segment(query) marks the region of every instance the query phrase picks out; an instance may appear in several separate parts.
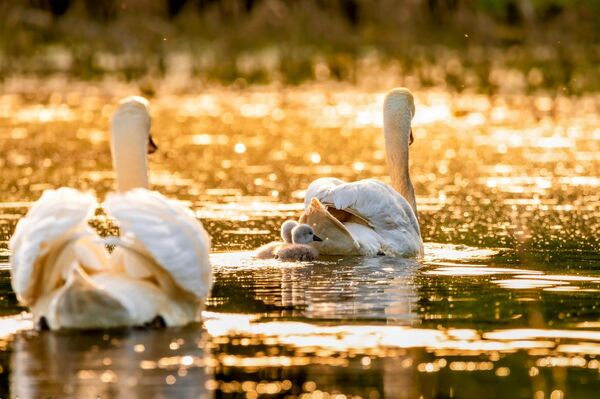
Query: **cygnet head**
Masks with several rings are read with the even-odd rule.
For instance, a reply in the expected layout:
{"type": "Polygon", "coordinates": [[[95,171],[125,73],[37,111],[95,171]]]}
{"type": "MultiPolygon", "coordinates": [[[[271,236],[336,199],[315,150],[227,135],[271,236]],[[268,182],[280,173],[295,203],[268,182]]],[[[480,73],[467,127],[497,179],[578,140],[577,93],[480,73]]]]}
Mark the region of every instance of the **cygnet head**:
{"type": "Polygon", "coordinates": [[[322,241],[322,239],[315,235],[313,230],[311,226],[304,224],[300,224],[292,229],[292,242],[295,244],[308,244],[314,241],[322,241]]]}
{"type": "Polygon", "coordinates": [[[289,244],[293,243],[292,235],[292,231],[295,227],[299,225],[299,223],[293,220],[286,220],[281,226],[281,237],[284,243],[289,244]]]}

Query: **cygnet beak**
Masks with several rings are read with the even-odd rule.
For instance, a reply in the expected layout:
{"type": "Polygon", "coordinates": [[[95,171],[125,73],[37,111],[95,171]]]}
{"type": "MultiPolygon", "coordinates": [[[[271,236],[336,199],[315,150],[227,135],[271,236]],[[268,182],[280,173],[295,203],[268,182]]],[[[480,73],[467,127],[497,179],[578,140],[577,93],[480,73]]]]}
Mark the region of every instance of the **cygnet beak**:
{"type": "Polygon", "coordinates": [[[321,238],[316,235],[313,235],[313,241],[319,241],[319,242],[323,241],[321,238]]]}
{"type": "Polygon", "coordinates": [[[412,128],[412,126],[410,130],[409,141],[409,147],[414,141],[413,133],[412,128]]]}
{"type": "Polygon", "coordinates": [[[147,152],[148,154],[152,154],[158,150],[158,148],[153,139],[151,135],[149,135],[147,152]]]}

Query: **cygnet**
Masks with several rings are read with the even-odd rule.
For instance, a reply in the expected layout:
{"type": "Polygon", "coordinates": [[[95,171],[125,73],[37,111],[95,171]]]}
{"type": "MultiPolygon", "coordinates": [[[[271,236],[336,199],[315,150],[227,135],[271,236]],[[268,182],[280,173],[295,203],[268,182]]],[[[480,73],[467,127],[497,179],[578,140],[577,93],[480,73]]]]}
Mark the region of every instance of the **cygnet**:
{"type": "Polygon", "coordinates": [[[284,261],[308,261],[318,259],[318,251],[309,244],[323,240],[315,235],[313,230],[309,225],[299,224],[291,219],[282,224],[281,229],[281,235],[283,242],[274,242],[264,245],[257,249],[255,257],[259,259],[278,259],[284,261]]]}

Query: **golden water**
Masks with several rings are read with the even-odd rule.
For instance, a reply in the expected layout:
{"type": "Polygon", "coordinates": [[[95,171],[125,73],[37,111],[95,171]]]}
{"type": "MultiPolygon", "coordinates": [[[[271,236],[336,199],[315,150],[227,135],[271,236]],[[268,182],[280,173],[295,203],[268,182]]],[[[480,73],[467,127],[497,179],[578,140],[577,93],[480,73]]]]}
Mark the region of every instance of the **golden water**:
{"type": "MultiPolygon", "coordinates": [[[[346,398],[587,398],[596,396],[600,381],[600,96],[573,98],[515,95],[489,97],[432,90],[416,92],[415,141],[411,148],[411,171],[417,194],[426,255],[423,260],[330,258],[311,264],[286,264],[253,260],[249,250],[276,238],[280,221],[298,216],[305,188],[314,178],[331,175],[350,180],[371,177],[387,180],[380,120],[383,94],[341,85],[321,85],[296,88],[204,89],[201,94],[159,92],[151,102],[153,118],[152,133],[160,149],[150,161],[152,186],[165,194],[188,202],[213,237],[215,284],[203,324],[180,329],[98,332],[86,334],[34,332],[29,318],[17,304],[9,284],[7,243],[16,223],[43,190],[64,185],[93,191],[102,199],[113,187],[107,127],[118,97],[131,93],[129,87],[118,84],[43,84],[35,81],[6,86],[0,99],[0,309],[5,319],[0,321],[0,394],[23,397],[109,397],[346,398]]],[[[91,223],[103,234],[114,231],[114,224],[99,213],[91,223]]]]}

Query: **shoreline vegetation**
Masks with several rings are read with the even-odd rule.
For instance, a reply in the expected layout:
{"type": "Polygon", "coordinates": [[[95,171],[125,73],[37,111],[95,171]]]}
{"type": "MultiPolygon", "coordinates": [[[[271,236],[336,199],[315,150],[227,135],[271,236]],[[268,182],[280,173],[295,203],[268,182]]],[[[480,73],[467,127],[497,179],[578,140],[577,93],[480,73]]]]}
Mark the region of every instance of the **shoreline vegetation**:
{"type": "Polygon", "coordinates": [[[111,79],[136,83],[144,94],[151,96],[164,81],[178,81],[183,88],[192,81],[244,87],[248,85],[296,85],[301,83],[339,81],[362,85],[379,86],[404,84],[416,88],[439,87],[453,92],[508,93],[578,95],[600,91],[600,31],[596,28],[600,15],[600,0],[540,0],[506,1],[494,0],[402,1],[380,0],[375,8],[370,0],[222,0],[105,0],[28,0],[0,3],[0,82],[17,77],[47,78],[61,76],[85,81],[111,79]]]}

